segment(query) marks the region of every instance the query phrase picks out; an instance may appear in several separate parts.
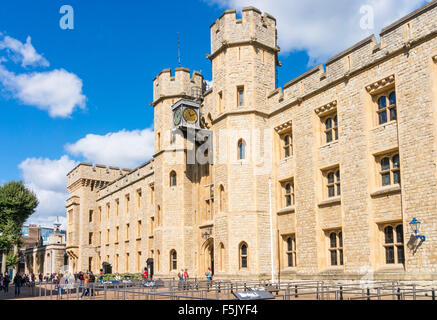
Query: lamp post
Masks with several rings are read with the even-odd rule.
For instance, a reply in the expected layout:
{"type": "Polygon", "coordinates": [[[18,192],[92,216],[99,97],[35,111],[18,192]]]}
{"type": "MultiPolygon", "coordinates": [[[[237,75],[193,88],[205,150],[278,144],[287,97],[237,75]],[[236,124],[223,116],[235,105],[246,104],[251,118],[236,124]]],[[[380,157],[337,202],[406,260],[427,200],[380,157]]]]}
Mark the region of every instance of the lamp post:
{"type": "Polygon", "coordinates": [[[413,219],[409,224],[413,233],[416,238],[416,239],[420,239],[423,243],[426,239],[426,238],[424,235],[420,235],[420,230],[421,222],[415,218],[413,218],[413,219]]]}

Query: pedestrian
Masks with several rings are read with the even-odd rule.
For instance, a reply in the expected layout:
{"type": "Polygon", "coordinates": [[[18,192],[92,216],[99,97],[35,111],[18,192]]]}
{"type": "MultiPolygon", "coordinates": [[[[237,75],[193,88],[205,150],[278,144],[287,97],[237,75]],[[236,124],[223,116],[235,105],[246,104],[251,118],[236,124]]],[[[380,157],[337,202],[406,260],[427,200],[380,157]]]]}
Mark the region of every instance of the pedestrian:
{"type": "Polygon", "coordinates": [[[89,279],[88,274],[84,274],[86,275],[83,275],[84,279],[84,283],[81,297],[79,298],[82,299],[84,295],[88,295],[89,293],[88,287],[89,283],[89,279]]]}
{"type": "Polygon", "coordinates": [[[188,280],[189,277],[187,269],[186,268],[183,274],[184,280],[188,280]]]}
{"type": "Polygon", "coordinates": [[[90,296],[93,296],[94,294],[94,289],[93,291],[95,281],[95,277],[93,273],[94,272],[90,272],[89,279],[89,290],[90,296]]]}
{"type": "Polygon", "coordinates": [[[183,272],[182,268],[178,274],[178,276],[179,280],[183,280],[184,276],[184,270],[183,272]]]}
{"type": "Polygon", "coordinates": [[[208,281],[210,281],[212,277],[211,267],[210,269],[209,267],[205,273],[205,275],[208,281]]]}
{"type": "Polygon", "coordinates": [[[22,285],[23,279],[19,272],[18,271],[13,280],[14,286],[15,284],[15,297],[19,297],[20,295],[20,290],[22,285]]]}
{"type": "Polygon", "coordinates": [[[144,279],[146,282],[148,279],[148,272],[147,268],[144,268],[143,280],[144,279]]]}
{"type": "Polygon", "coordinates": [[[99,280],[100,283],[104,282],[103,281],[103,269],[100,269],[99,280]]]}
{"type": "Polygon", "coordinates": [[[8,293],[8,289],[10,281],[9,275],[6,272],[3,279],[3,289],[5,292],[5,294],[8,293]]]}
{"type": "Polygon", "coordinates": [[[39,273],[38,279],[39,277],[39,281],[41,284],[43,280],[43,276],[42,273],[39,273]]]}
{"type": "Polygon", "coordinates": [[[3,282],[4,278],[2,274],[0,274],[0,292],[3,288],[3,282]]]}

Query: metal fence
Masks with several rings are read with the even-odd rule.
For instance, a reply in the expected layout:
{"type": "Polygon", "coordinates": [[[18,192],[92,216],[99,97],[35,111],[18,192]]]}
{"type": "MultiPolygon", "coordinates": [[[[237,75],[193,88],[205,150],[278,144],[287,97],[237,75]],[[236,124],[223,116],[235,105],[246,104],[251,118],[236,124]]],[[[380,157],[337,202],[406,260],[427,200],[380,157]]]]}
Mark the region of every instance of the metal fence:
{"type": "Polygon", "coordinates": [[[37,283],[29,287],[31,297],[42,299],[65,300],[192,300],[232,300],[236,299],[234,292],[244,292],[261,290],[270,292],[274,300],[435,300],[435,290],[433,284],[426,285],[420,285],[413,283],[401,283],[397,281],[338,282],[334,281],[290,281],[278,283],[271,283],[267,281],[212,281],[161,279],[155,281],[139,281],[135,280],[114,282],[93,283],[85,284],[79,281],[58,286],[54,283],[49,282],[37,283]]]}

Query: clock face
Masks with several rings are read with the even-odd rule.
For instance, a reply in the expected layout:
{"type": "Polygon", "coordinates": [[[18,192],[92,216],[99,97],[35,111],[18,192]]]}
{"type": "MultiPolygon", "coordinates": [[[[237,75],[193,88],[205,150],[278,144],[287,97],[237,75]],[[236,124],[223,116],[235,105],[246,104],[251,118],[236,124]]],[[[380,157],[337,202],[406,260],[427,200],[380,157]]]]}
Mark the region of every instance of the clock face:
{"type": "Polygon", "coordinates": [[[175,110],[173,115],[174,125],[177,126],[180,124],[182,117],[182,109],[180,108],[175,110]]]}
{"type": "Polygon", "coordinates": [[[194,123],[197,121],[198,115],[197,117],[197,113],[194,109],[190,108],[186,108],[183,114],[184,118],[187,122],[194,123]]]}

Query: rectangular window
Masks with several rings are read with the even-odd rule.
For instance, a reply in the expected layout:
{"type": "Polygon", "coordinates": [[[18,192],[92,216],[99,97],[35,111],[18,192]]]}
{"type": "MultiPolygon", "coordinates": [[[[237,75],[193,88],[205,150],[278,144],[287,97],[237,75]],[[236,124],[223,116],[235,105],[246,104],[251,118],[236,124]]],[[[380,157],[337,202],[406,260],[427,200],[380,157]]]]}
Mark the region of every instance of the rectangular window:
{"type": "Polygon", "coordinates": [[[223,112],[223,93],[221,90],[218,94],[218,112],[221,113],[223,112]]]}
{"type": "Polygon", "coordinates": [[[89,210],[89,222],[93,222],[93,210],[89,210]]]}
{"type": "Polygon", "coordinates": [[[130,201],[130,196],[131,195],[127,194],[125,196],[125,210],[126,214],[129,213],[130,201]]]}
{"type": "Polygon", "coordinates": [[[92,245],[93,243],[93,234],[91,231],[89,234],[89,245],[92,245]]]}
{"type": "Polygon", "coordinates": [[[119,242],[119,226],[116,227],[115,242],[119,242]]]}
{"type": "Polygon", "coordinates": [[[392,89],[389,90],[376,97],[377,105],[377,109],[378,123],[379,125],[387,123],[389,121],[393,121],[397,120],[396,94],[396,92],[392,89]]]}
{"type": "Polygon", "coordinates": [[[289,207],[294,205],[295,204],[294,185],[294,179],[291,179],[291,180],[284,182],[282,182],[283,196],[283,207],[289,207]]]}
{"type": "Polygon", "coordinates": [[[141,236],[142,222],[140,221],[138,221],[137,226],[137,238],[140,238],[141,236]]]}
{"type": "Polygon", "coordinates": [[[139,189],[137,191],[137,208],[139,209],[141,208],[142,196],[142,191],[143,190],[139,189]]]}
{"type": "Polygon", "coordinates": [[[115,213],[117,217],[119,214],[119,199],[116,199],[115,202],[115,213]]]}
{"type": "Polygon", "coordinates": [[[328,170],[327,170],[323,173],[325,181],[325,185],[326,193],[328,198],[339,197],[341,194],[341,183],[340,172],[339,167],[328,170]]]}
{"type": "Polygon", "coordinates": [[[237,86],[237,106],[244,106],[244,88],[243,86],[239,86],[238,88],[237,86]]]}
{"type": "Polygon", "coordinates": [[[339,266],[343,265],[343,238],[342,231],[340,230],[333,230],[327,233],[329,245],[329,261],[331,266],[339,266]]]}
{"type": "Polygon", "coordinates": [[[110,211],[110,205],[108,202],[106,205],[106,218],[109,219],[110,211]]]}
{"type": "Polygon", "coordinates": [[[385,253],[385,264],[405,264],[404,245],[403,225],[400,223],[394,223],[392,224],[384,225],[383,227],[384,241],[384,245],[383,245],[385,253]]]}
{"type": "Polygon", "coordinates": [[[293,143],[291,131],[288,131],[280,134],[281,152],[281,159],[285,159],[291,157],[293,154],[293,143]]]}
{"type": "Polygon", "coordinates": [[[128,224],[126,224],[126,240],[129,240],[130,233],[129,235],[130,231],[130,225],[128,224]]]}
{"type": "Polygon", "coordinates": [[[397,151],[389,154],[384,155],[377,158],[377,162],[378,162],[381,186],[386,186],[398,184],[399,186],[401,183],[400,162],[400,158],[397,151]]]}
{"type": "Polygon", "coordinates": [[[326,144],[335,141],[337,141],[339,137],[338,130],[338,122],[337,113],[333,113],[328,116],[327,116],[322,119],[324,131],[323,130],[324,138],[324,143],[326,144]]]}
{"type": "Polygon", "coordinates": [[[286,266],[289,267],[295,267],[297,266],[296,261],[296,243],[295,234],[291,235],[283,236],[285,253],[286,259],[286,266]]]}

